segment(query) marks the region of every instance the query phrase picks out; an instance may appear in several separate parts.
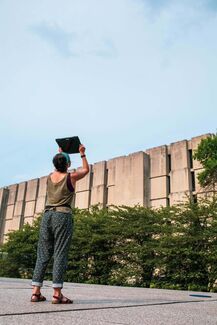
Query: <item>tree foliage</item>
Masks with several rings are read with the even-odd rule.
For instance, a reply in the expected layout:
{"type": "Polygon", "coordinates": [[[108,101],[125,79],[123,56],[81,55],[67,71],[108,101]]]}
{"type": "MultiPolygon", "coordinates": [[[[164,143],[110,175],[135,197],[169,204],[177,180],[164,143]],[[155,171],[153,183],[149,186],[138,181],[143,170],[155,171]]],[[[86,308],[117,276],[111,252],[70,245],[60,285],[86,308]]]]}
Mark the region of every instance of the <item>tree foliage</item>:
{"type": "Polygon", "coordinates": [[[194,159],[198,160],[201,164],[204,169],[198,176],[198,179],[201,186],[207,188],[213,189],[215,188],[215,184],[217,184],[217,135],[213,135],[204,139],[203,138],[198,146],[198,147],[194,153],[194,159]]]}
{"type": "MultiPolygon", "coordinates": [[[[183,290],[215,290],[217,278],[217,201],[214,197],[212,200],[195,203],[188,202],[179,206],[163,208],[157,210],[138,206],[131,207],[125,206],[114,206],[107,209],[100,209],[97,205],[87,210],[73,209],[74,230],[72,244],[69,252],[68,267],[66,273],[65,280],[74,282],[147,287],[185,289],[183,290]]],[[[40,217],[32,226],[26,225],[20,230],[10,233],[7,243],[0,247],[4,257],[0,258],[0,276],[19,277],[27,277],[31,278],[35,263],[40,221],[40,217]]],[[[52,279],[52,274],[48,271],[45,279],[52,279]]]]}

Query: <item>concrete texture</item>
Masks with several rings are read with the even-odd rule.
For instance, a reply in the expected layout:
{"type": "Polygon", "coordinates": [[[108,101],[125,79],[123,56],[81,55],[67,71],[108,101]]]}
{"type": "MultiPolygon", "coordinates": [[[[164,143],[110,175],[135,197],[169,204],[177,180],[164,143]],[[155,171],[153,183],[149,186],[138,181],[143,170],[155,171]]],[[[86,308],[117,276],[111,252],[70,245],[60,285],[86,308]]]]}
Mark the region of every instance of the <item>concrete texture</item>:
{"type": "Polygon", "coordinates": [[[45,280],[42,292],[46,297],[48,301],[37,303],[30,303],[31,289],[31,281],[27,280],[0,278],[0,325],[19,324],[27,325],[32,324],[53,324],[104,325],[108,324],[137,325],[182,325],[186,324],[199,325],[212,325],[217,324],[217,294],[167,290],[122,287],[65,283],[63,293],[70,298],[74,300],[74,304],[66,305],[51,305],[52,293],[51,282],[45,280]],[[192,294],[199,294],[211,297],[194,297],[189,295],[192,294]]]}
{"type": "MultiPolygon", "coordinates": [[[[76,183],[75,194],[76,194],[75,199],[75,207],[80,207],[78,208],[84,209],[88,208],[90,204],[90,200],[92,179],[92,165],[90,165],[90,171],[84,178],[80,180],[76,183]]],[[[78,170],[80,169],[79,167],[78,170]]]]}
{"type": "Polygon", "coordinates": [[[163,207],[167,207],[168,205],[168,199],[166,198],[164,199],[157,199],[151,200],[151,207],[156,208],[163,207]]]}
{"type": "Polygon", "coordinates": [[[0,243],[2,243],[4,237],[4,233],[5,217],[7,207],[7,203],[9,191],[7,188],[1,188],[0,191],[0,243]]]}
{"type": "Polygon", "coordinates": [[[13,205],[15,203],[16,199],[17,192],[18,186],[19,185],[16,184],[8,186],[9,192],[8,201],[8,205],[13,205]]]}
{"type": "Polygon", "coordinates": [[[137,204],[144,205],[144,181],[145,183],[144,174],[144,155],[147,155],[143,152],[138,152],[126,156],[122,156],[114,159],[108,162],[108,204],[124,205],[128,205],[132,206],[137,204]],[[143,177],[140,176],[143,175],[143,177]]]}
{"type": "Polygon", "coordinates": [[[26,217],[24,220],[24,224],[25,224],[29,223],[27,224],[32,225],[35,218],[36,217],[26,217]]]}
{"type": "Polygon", "coordinates": [[[107,193],[106,184],[107,176],[106,161],[100,161],[102,162],[95,163],[92,170],[93,172],[93,180],[91,190],[91,200],[90,204],[92,205],[96,204],[100,204],[102,207],[106,205],[106,197],[107,193]]]}
{"type": "Polygon", "coordinates": [[[75,207],[77,207],[81,209],[87,209],[89,206],[90,196],[90,192],[91,194],[90,190],[86,190],[88,191],[76,192],[75,207]]]}
{"type": "Polygon", "coordinates": [[[167,176],[164,176],[160,177],[156,177],[151,179],[151,184],[150,182],[151,188],[151,200],[158,199],[167,198],[168,194],[167,183],[167,176]]]}
{"type": "Polygon", "coordinates": [[[26,193],[27,182],[21,182],[23,183],[19,183],[17,197],[17,201],[24,201],[26,193]]]}
{"type": "Polygon", "coordinates": [[[156,147],[148,150],[146,152],[150,157],[150,176],[151,178],[156,177],[167,175],[168,171],[168,151],[167,146],[163,145],[165,146],[156,147]]]}
{"type": "Polygon", "coordinates": [[[28,201],[30,202],[26,202],[25,206],[24,217],[25,218],[34,216],[36,201],[28,201]]]}
{"type": "MultiPolygon", "coordinates": [[[[76,183],[74,199],[72,205],[82,209],[88,209],[91,205],[98,204],[102,207],[107,207],[111,205],[124,205],[133,206],[137,204],[144,206],[158,208],[162,206],[174,205],[185,201],[190,197],[199,198],[212,196],[212,193],[206,193],[204,189],[200,187],[197,178],[202,169],[200,164],[193,159],[193,153],[202,139],[211,134],[205,134],[191,139],[175,142],[169,145],[160,146],[143,151],[136,152],[125,156],[116,157],[106,161],[97,162],[90,166],[90,172],[82,179],[76,183]]],[[[4,237],[9,231],[17,229],[27,222],[31,223],[43,211],[46,200],[47,176],[18,184],[14,184],[0,190],[0,242],[6,241],[4,237]]],[[[71,172],[76,170],[70,169],[71,172]]]]}
{"type": "Polygon", "coordinates": [[[27,182],[26,200],[25,198],[26,202],[36,200],[37,195],[38,187],[39,180],[38,179],[34,179],[27,182]]]}
{"type": "Polygon", "coordinates": [[[13,204],[14,205],[9,205],[7,206],[6,215],[5,219],[7,220],[11,220],[13,217],[14,209],[15,205],[13,204]]]}
{"type": "Polygon", "coordinates": [[[44,209],[46,200],[46,196],[40,196],[42,197],[38,197],[36,202],[35,213],[38,214],[42,213],[44,209]]]}

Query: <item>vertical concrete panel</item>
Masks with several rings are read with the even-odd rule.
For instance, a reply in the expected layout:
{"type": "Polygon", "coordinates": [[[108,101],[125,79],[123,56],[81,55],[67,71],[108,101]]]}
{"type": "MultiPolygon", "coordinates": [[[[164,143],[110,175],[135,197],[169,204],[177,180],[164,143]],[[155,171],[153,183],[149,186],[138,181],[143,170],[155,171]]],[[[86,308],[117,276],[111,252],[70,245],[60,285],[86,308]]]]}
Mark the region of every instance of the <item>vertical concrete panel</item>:
{"type": "Polygon", "coordinates": [[[35,209],[35,207],[36,201],[29,201],[28,203],[27,201],[25,205],[24,218],[29,217],[34,217],[35,209]]]}
{"type": "Polygon", "coordinates": [[[85,191],[81,192],[77,192],[76,194],[75,203],[75,207],[77,208],[84,209],[88,209],[89,207],[89,201],[90,195],[90,191],[85,191]]]}
{"type": "Polygon", "coordinates": [[[150,149],[146,151],[150,158],[150,201],[151,199],[150,205],[154,207],[160,206],[164,206],[168,204],[168,176],[169,168],[168,149],[166,145],[162,146],[161,146],[150,149]],[[152,200],[156,200],[153,203],[152,200]]]}
{"type": "Polygon", "coordinates": [[[48,176],[43,176],[45,177],[41,177],[39,180],[38,196],[37,196],[35,212],[37,214],[41,214],[43,211],[45,207],[46,200],[47,184],[47,180],[48,176]]]}
{"type": "MultiPolygon", "coordinates": [[[[75,193],[75,207],[81,208],[84,209],[89,208],[90,202],[91,189],[92,181],[92,165],[89,165],[90,170],[88,174],[82,179],[76,182],[75,193]]],[[[81,167],[80,166],[77,170],[81,169],[81,167]]]]}
{"type": "Polygon", "coordinates": [[[189,165],[188,148],[188,144],[186,140],[170,144],[171,160],[171,164],[172,170],[177,170],[190,167],[189,165]]]}
{"type": "MultiPolygon", "coordinates": [[[[108,178],[110,173],[109,169],[111,165],[113,170],[113,176],[115,173],[115,183],[111,191],[108,186],[108,204],[111,203],[117,205],[126,205],[133,206],[137,204],[144,205],[144,158],[145,152],[137,152],[139,153],[134,153],[127,156],[120,157],[113,160],[112,164],[108,164],[108,178]],[[113,203],[111,199],[111,194],[112,192],[113,203]],[[114,165],[114,160],[115,162],[115,168],[114,165]]],[[[110,185],[111,183],[111,177],[110,179],[110,185]]]]}
{"type": "Polygon", "coordinates": [[[106,165],[106,161],[100,161],[102,162],[95,163],[92,168],[93,176],[92,186],[105,185],[105,179],[106,165]]]}
{"type": "Polygon", "coordinates": [[[7,236],[6,235],[11,232],[19,229],[20,227],[20,221],[21,221],[20,217],[14,217],[14,218],[9,220],[5,220],[5,225],[4,229],[3,242],[4,244],[7,240],[7,236]]]}
{"type": "Polygon", "coordinates": [[[26,202],[36,200],[36,199],[38,188],[39,179],[34,179],[29,181],[28,180],[27,185],[26,198],[26,202]]]}
{"type": "MultiPolygon", "coordinates": [[[[5,219],[4,231],[4,235],[11,231],[19,229],[21,224],[21,215],[20,211],[22,211],[22,203],[18,203],[21,202],[25,202],[23,201],[17,201],[17,199],[23,197],[22,193],[23,191],[23,185],[22,183],[20,184],[14,184],[9,186],[8,189],[9,194],[8,199],[6,210],[5,219]]],[[[3,239],[4,242],[7,239],[3,239]]],[[[6,238],[8,237],[3,237],[6,238]]]]}
{"type": "Polygon", "coordinates": [[[4,243],[8,240],[6,239],[8,239],[6,235],[11,231],[11,226],[12,220],[5,220],[4,227],[3,244],[4,243]]]}
{"type": "Polygon", "coordinates": [[[14,204],[12,205],[8,205],[6,209],[6,220],[8,220],[13,219],[14,211],[15,204],[14,206],[14,204]]]}
{"type": "Polygon", "coordinates": [[[113,186],[115,185],[116,169],[116,159],[117,159],[119,158],[114,158],[107,161],[108,176],[107,185],[108,186],[113,186]]]}
{"type": "Polygon", "coordinates": [[[190,184],[189,169],[187,168],[183,168],[185,169],[176,170],[171,172],[171,193],[180,192],[190,191],[190,184]]]}
{"type": "MultiPolygon", "coordinates": [[[[8,186],[9,193],[7,205],[6,211],[6,215],[5,219],[8,220],[12,220],[14,216],[15,205],[16,201],[18,188],[18,184],[15,184],[8,186]]],[[[11,223],[12,225],[12,222],[11,223]]]]}
{"type": "Polygon", "coordinates": [[[36,203],[39,187],[39,179],[37,178],[38,179],[33,179],[28,181],[27,184],[26,195],[25,199],[24,218],[23,222],[25,225],[26,221],[25,218],[34,218],[36,203]]]}
{"type": "Polygon", "coordinates": [[[107,206],[114,204],[115,204],[116,200],[115,199],[115,186],[113,185],[114,186],[109,186],[107,189],[107,206]]]}
{"type": "Polygon", "coordinates": [[[36,203],[35,213],[37,214],[41,214],[44,210],[46,201],[46,197],[44,196],[40,197],[38,197],[36,203]]]}
{"type": "Polygon", "coordinates": [[[161,177],[156,177],[151,179],[151,185],[150,183],[151,189],[151,200],[161,199],[163,198],[167,198],[168,195],[167,190],[167,186],[168,178],[167,176],[163,176],[161,177]]]}
{"type": "Polygon", "coordinates": [[[106,162],[104,161],[96,163],[95,163],[92,170],[93,172],[93,178],[91,190],[91,205],[98,204],[99,204],[103,207],[105,207],[106,203],[106,162]]]}
{"type": "Polygon", "coordinates": [[[5,220],[7,204],[9,192],[7,188],[1,188],[0,191],[0,243],[3,243],[4,237],[5,220]]]}
{"type": "Polygon", "coordinates": [[[97,185],[91,189],[91,201],[90,203],[91,205],[98,204],[102,207],[105,207],[106,203],[106,189],[105,185],[97,185]]]}
{"type": "Polygon", "coordinates": [[[8,186],[9,194],[8,201],[8,205],[10,205],[15,204],[17,192],[18,186],[18,184],[16,184],[8,186]]]}
{"type": "Polygon", "coordinates": [[[150,176],[151,178],[155,177],[159,177],[167,175],[168,167],[168,157],[167,146],[163,145],[165,146],[161,146],[146,150],[146,152],[150,157],[150,176]]]}
{"type": "Polygon", "coordinates": [[[186,201],[187,196],[191,195],[191,185],[190,166],[188,142],[186,140],[175,143],[172,143],[170,147],[171,157],[171,169],[170,178],[171,182],[170,205],[178,204],[182,201],[186,201]]]}
{"type": "Polygon", "coordinates": [[[151,195],[150,180],[150,157],[145,152],[144,155],[144,206],[149,207],[151,204],[150,199],[151,195]]]}
{"type": "Polygon", "coordinates": [[[15,217],[15,215],[11,221],[11,226],[10,231],[14,231],[19,229],[20,228],[20,224],[21,218],[20,216],[15,217]]]}
{"type": "Polygon", "coordinates": [[[27,182],[21,182],[23,183],[19,183],[18,186],[17,200],[15,201],[24,201],[25,199],[26,192],[27,182]]]}
{"type": "Polygon", "coordinates": [[[24,214],[25,204],[25,199],[27,186],[27,182],[23,182],[18,184],[17,199],[15,203],[14,213],[14,217],[18,218],[20,219],[19,226],[20,227],[24,226],[23,225],[24,214]]]}
{"type": "Polygon", "coordinates": [[[14,216],[21,216],[23,215],[23,211],[25,204],[25,202],[23,201],[17,201],[15,204],[14,212],[14,216]]]}
{"type": "Polygon", "coordinates": [[[44,176],[44,177],[39,178],[39,184],[38,193],[38,197],[41,197],[46,196],[47,186],[47,180],[48,176],[44,176]]]}
{"type": "Polygon", "coordinates": [[[4,195],[6,194],[4,194],[7,190],[7,192],[9,191],[4,188],[0,188],[0,208],[1,210],[4,199],[4,195]]]}

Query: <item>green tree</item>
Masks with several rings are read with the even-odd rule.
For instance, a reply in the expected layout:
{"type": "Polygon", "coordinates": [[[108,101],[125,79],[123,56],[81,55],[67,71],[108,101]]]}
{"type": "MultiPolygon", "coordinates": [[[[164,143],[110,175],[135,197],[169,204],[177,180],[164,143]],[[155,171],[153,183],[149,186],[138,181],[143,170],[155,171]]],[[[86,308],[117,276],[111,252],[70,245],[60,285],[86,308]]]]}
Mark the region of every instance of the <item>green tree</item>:
{"type": "Polygon", "coordinates": [[[123,285],[129,285],[146,287],[150,287],[157,259],[156,252],[156,246],[158,245],[159,223],[159,214],[154,210],[136,205],[138,206],[131,207],[125,206],[115,207],[115,210],[111,214],[115,223],[114,227],[118,235],[116,243],[113,248],[113,254],[116,261],[115,269],[113,269],[112,276],[110,280],[110,284],[123,285]]]}
{"type": "Polygon", "coordinates": [[[6,256],[0,260],[0,276],[7,276],[27,278],[32,276],[33,271],[36,259],[37,249],[37,245],[39,229],[41,218],[39,217],[34,223],[32,227],[27,223],[20,230],[14,231],[8,234],[8,240],[1,248],[2,253],[6,256]]]}
{"type": "MultiPolygon", "coordinates": [[[[97,205],[88,210],[73,209],[74,230],[72,243],[69,253],[68,266],[65,281],[118,285],[196,290],[209,290],[216,291],[217,271],[217,201],[215,197],[211,200],[194,203],[190,202],[178,206],[156,209],[147,208],[138,206],[131,207],[123,206],[100,209],[97,205]]],[[[31,278],[35,263],[40,221],[40,217],[32,226],[27,224],[20,230],[8,234],[8,241],[1,247],[0,266],[0,276],[19,277],[31,278]]],[[[51,273],[49,269],[45,279],[51,279],[51,273]]]]}
{"type": "Polygon", "coordinates": [[[76,209],[74,215],[74,228],[72,244],[69,252],[68,269],[66,273],[66,277],[68,281],[102,284],[108,284],[109,282],[110,274],[113,267],[116,262],[113,258],[113,252],[112,250],[116,242],[118,236],[118,232],[115,228],[113,220],[110,216],[108,209],[100,209],[97,205],[92,207],[88,210],[82,210],[76,209]]]}
{"type": "Polygon", "coordinates": [[[216,261],[217,255],[217,202],[215,198],[212,200],[204,200],[197,203],[188,202],[179,206],[161,209],[162,221],[159,246],[158,273],[153,282],[153,286],[164,288],[170,288],[188,290],[214,290],[217,273],[216,261]]]}
{"type": "Polygon", "coordinates": [[[205,169],[198,175],[198,179],[201,186],[208,189],[214,189],[217,182],[217,135],[213,135],[204,139],[203,138],[194,153],[194,159],[198,160],[202,165],[202,166],[205,169]]]}

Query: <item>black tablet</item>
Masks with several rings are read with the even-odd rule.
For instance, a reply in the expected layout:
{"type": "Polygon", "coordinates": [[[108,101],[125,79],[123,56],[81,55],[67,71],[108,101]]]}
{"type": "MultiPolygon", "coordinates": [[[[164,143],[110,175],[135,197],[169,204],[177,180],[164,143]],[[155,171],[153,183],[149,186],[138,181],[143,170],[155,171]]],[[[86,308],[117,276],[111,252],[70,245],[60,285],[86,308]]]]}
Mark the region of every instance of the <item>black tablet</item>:
{"type": "Polygon", "coordinates": [[[74,137],[60,138],[56,139],[56,141],[59,146],[63,151],[64,152],[69,153],[67,154],[79,153],[79,145],[81,144],[80,140],[78,136],[72,136],[74,137]]]}

